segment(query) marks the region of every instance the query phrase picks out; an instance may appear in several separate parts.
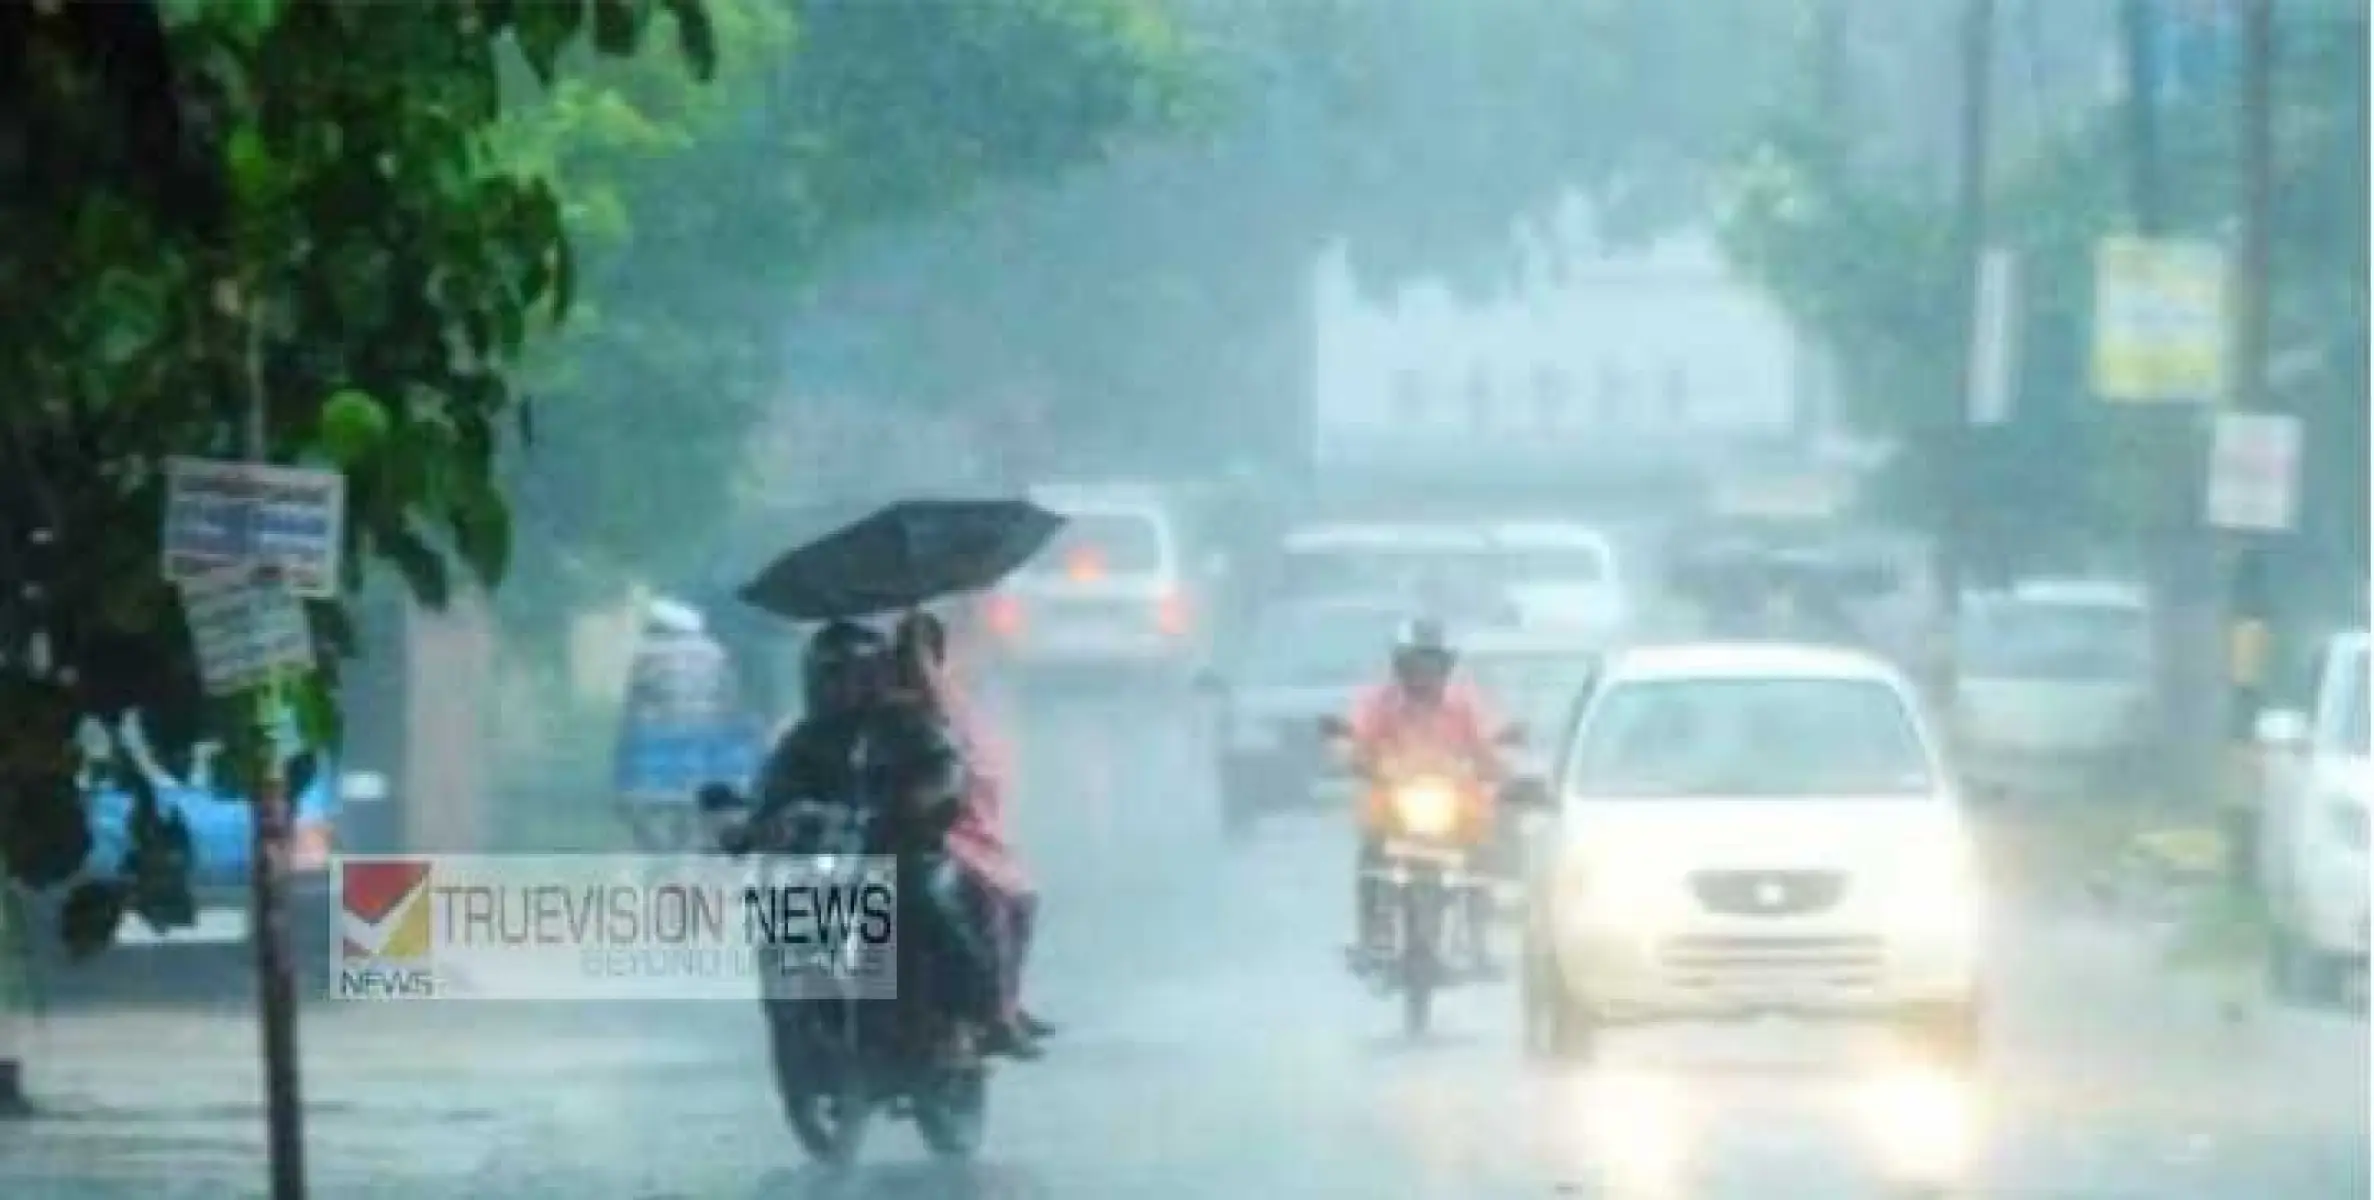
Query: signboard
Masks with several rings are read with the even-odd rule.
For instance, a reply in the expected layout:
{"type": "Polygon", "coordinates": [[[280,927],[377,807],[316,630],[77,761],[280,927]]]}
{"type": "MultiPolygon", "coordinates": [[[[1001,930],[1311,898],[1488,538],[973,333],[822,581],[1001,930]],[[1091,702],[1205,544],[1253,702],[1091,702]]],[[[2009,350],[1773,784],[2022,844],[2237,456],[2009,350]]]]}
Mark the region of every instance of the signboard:
{"type": "Polygon", "coordinates": [[[2301,422],[2295,417],[2273,414],[2228,412],[2217,415],[2210,467],[2206,519],[2211,526],[2228,530],[2271,533],[2289,531],[2295,523],[2302,435],[2301,422]]]}
{"type": "Polygon", "coordinates": [[[1981,260],[1967,390],[1970,423],[1979,426],[1999,425],[2011,419],[2017,363],[2017,260],[2010,251],[1990,248],[1981,260]]]}
{"type": "Polygon", "coordinates": [[[345,498],[345,477],[336,471],[174,457],[168,464],[168,494],[163,545],[165,578],[179,584],[234,564],[268,564],[280,570],[288,589],[301,596],[326,597],[337,594],[345,498]]]}
{"type": "Polygon", "coordinates": [[[2110,236],[2097,244],[2095,316],[2092,370],[2094,391],[2107,400],[2137,402],[2171,401],[2213,402],[2224,394],[2227,324],[2225,305],[2227,269],[2224,251],[2211,243],[2110,236]]]}
{"type": "Polygon", "coordinates": [[[309,667],[314,660],[310,633],[300,601],[284,584],[245,566],[233,566],[190,579],[182,588],[183,613],[195,645],[204,686],[210,695],[230,695],[265,682],[275,673],[309,667]]]}

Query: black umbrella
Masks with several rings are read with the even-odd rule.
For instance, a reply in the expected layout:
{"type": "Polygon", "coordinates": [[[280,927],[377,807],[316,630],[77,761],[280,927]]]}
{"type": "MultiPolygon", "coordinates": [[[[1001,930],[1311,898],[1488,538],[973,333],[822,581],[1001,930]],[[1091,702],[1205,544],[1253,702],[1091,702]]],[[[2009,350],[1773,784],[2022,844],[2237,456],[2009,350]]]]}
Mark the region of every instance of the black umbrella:
{"type": "Polygon", "coordinates": [[[1044,547],[1064,519],[1024,500],[912,499],[898,502],[780,556],[737,594],[743,602],[791,620],[810,621],[852,618],[919,607],[933,600],[992,587],[1044,547]]]}

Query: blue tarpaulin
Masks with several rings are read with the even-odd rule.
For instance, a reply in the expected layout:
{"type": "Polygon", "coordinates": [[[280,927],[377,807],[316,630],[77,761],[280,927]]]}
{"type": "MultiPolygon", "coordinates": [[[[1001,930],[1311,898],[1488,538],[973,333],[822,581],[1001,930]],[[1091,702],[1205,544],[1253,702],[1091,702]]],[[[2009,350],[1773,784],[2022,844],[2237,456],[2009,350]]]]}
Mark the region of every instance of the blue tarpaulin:
{"type": "Polygon", "coordinates": [[[637,803],[690,803],[699,785],[714,781],[742,784],[755,774],[762,751],[763,729],[743,701],[729,657],[716,642],[697,630],[649,629],[632,669],[615,760],[614,786],[621,799],[637,803]]]}

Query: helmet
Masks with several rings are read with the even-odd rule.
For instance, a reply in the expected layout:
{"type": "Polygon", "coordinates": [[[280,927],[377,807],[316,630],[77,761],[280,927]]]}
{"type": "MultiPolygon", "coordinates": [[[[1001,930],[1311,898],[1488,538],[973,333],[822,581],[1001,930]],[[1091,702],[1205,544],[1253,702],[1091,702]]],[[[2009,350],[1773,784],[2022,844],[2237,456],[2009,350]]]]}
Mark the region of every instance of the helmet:
{"type": "Polygon", "coordinates": [[[884,691],[890,683],[893,662],[890,643],[879,631],[852,621],[833,621],[811,636],[803,656],[802,671],[807,711],[811,714],[861,707],[884,691]]]}
{"type": "Polygon", "coordinates": [[[1457,660],[1441,621],[1430,618],[1417,618],[1404,623],[1397,632],[1392,655],[1393,670],[1397,682],[1406,690],[1425,695],[1439,694],[1457,660]]]}

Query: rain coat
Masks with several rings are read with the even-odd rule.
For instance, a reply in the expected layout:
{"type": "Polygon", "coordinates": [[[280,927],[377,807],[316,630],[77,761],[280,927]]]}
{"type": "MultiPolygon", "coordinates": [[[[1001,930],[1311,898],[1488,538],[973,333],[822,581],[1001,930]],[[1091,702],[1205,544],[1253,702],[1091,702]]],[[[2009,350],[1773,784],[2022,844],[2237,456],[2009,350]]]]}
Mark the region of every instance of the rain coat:
{"type": "MultiPolygon", "coordinates": [[[[1455,678],[1448,683],[1438,704],[1416,705],[1402,688],[1390,682],[1371,686],[1356,699],[1350,723],[1350,738],[1356,762],[1365,770],[1372,769],[1383,759],[1419,746],[1460,759],[1487,784],[1506,776],[1505,764],[1493,739],[1499,724],[1479,690],[1465,679],[1455,678]]],[[[1378,830],[1390,821],[1389,796],[1385,789],[1371,787],[1362,811],[1363,828],[1378,830]]]]}

